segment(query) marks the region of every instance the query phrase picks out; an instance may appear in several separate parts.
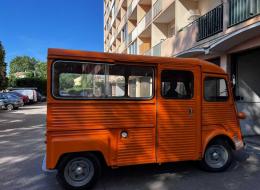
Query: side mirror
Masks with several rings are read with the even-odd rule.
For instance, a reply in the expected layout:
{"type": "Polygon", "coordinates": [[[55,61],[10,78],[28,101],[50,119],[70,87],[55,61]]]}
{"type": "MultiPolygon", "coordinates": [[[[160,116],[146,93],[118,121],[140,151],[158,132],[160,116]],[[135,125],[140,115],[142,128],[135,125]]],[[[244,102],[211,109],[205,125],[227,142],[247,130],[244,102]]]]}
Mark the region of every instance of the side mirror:
{"type": "Polygon", "coordinates": [[[237,115],[238,119],[244,120],[245,118],[246,120],[246,114],[243,112],[238,112],[237,115]]]}

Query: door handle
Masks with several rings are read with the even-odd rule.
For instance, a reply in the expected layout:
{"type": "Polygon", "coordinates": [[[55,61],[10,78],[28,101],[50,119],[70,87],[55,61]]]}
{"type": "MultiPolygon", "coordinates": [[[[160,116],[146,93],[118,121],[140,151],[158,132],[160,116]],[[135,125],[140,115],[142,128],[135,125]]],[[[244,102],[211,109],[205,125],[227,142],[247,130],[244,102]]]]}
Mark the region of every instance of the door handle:
{"type": "Polygon", "coordinates": [[[188,111],[190,117],[192,117],[193,113],[193,109],[191,108],[189,108],[188,111]]]}

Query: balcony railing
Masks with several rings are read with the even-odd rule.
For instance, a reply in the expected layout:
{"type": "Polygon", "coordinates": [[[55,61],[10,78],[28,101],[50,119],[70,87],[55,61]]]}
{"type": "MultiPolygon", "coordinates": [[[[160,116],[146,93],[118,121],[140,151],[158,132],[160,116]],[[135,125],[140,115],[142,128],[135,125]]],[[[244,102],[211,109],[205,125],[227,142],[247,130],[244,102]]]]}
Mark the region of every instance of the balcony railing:
{"type": "Polygon", "coordinates": [[[229,9],[229,26],[232,26],[242,22],[246,20],[259,14],[260,14],[260,0],[230,0],[229,9]]]}
{"type": "Polygon", "coordinates": [[[144,53],[144,55],[149,56],[153,55],[152,54],[152,50],[150,49],[144,53]]]}
{"type": "Polygon", "coordinates": [[[162,0],[158,0],[154,3],[153,8],[153,18],[155,18],[162,10],[162,0]]]}
{"type": "Polygon", "coordinates": [[[151,8],[147,14],[146,14],[144,18],[145,20],[145,27],[146,27],[151,23],[152,19],[152,10],[151,8]]]}
{"type": "Polygon", "coordinates": [[[135,27],[135,28],[132,33],[132,40],[135,40],[137,38],[138,34],[138,27],[135,27]]]}
{"type": "Polygon", "coordinates": [[[204,15],[200,17],[197,21],[198,27],[198,32],[197,41],[199,41],[214,35],[218,33],[223,31],[223,4],[221,4],[221,5],[210,11],[204,15]]]}
{"type": "Polygon", "coordinates": [[[133,39],[132,36],[132,32],[128,35],[127,40],[127,44],[131,43],[133,39]]]}
{"type": "Polygon", "coordinates": [[[155,56],[161,56],[162,54],[162,44],[164,41],[165,40],[161,40],[161,41],[150,49],[144,53],[144,55],[155,56]]]}
{"type": "Polygon", "coordinates": [[[128,8],[128,14],[127,12],[129,18],[138,4],[139,0],[132,0],[132,1],[128,8]]]}
{"type": "Polygon", "coordinates": [[[156,45],[152,48],[153,56],[161,56],[161,47],[163,40],[161,41],[156,45]]]}

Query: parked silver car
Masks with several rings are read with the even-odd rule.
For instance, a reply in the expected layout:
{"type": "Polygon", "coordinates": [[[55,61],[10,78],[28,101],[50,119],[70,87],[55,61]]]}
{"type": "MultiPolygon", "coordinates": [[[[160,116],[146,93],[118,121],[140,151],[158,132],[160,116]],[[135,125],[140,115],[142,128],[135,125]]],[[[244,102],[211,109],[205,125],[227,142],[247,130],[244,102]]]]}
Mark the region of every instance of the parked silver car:
{"type": "Polygon", "coordinates": [[[8,93],[0,93],[0,99],[4,104],[4,108],[8,110],[9,111],[16,109],[17,109],[22,106],[24,105],[22,98],[16,96],[8,93]]]}
{"type": "Polygon", "coordinates": [[[3,101],[1,99],[0,101],[0,110],[5,108],[5,105],[3,101]]]}

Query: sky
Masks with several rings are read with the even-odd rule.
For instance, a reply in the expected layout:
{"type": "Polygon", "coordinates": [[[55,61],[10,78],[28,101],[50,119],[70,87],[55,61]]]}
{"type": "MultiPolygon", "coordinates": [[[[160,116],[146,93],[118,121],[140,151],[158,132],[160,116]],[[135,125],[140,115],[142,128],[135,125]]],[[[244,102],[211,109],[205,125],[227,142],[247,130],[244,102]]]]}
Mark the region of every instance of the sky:
{"type": "Polygon", "coordinates": [[[0,0],[0,39],[6,51],[6,61],[9,65],[10,61],[16,56],[21,56],[26,55],[34,57],[41,61],[46,61],[48,48],[57,48],[94,51],[103,51],[103,0],[0,0]]]}

